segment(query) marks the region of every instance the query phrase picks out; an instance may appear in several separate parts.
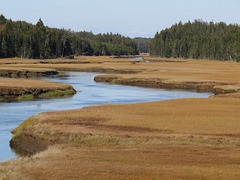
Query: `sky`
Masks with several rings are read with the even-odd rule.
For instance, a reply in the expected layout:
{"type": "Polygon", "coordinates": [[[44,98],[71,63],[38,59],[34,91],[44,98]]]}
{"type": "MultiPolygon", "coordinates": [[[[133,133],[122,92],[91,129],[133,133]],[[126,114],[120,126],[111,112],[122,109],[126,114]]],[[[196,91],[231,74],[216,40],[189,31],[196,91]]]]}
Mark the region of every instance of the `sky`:
{"type": "Polygon", "coordinates": [[[201,19],[204,21],[211,21],[218,22],[222,21],[228,24],[240,23],[240,0],[0,0],[0,14],[2,14],[8,19],[26,21],[35,25],[40,17],[46,26],[58,28],[70,29],[76,31],[91,31],[96,34],[110,32],[115,33],[119,33],[125,36],[134,37],[154,37],[157,31],[160,31],[171,26],[179,21],[186,22],[190,20],[191,22],[197,19],[201,19]]]}

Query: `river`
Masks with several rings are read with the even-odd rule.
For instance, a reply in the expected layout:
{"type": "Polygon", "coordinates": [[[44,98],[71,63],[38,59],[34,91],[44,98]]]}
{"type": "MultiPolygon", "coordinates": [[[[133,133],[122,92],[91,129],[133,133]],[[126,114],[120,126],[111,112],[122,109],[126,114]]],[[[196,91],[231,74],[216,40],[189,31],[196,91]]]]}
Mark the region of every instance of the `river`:
{"type": "Polygon", "coordinates": [[[43,100],[31,101],[8,103],[0,103],[0,161],[4,161],[16,157],[16,156],[9,146],[9,142],[12,135],[10,131],[18,126],[22,122],[29,117],[38,113],[46,111],[74,109],[81,108],[85,106],[97,105],[104,104],[125,104],[141,102],[147,102],[161,100],[173,99],[190,97],[194,97],[205,98],[211,95],[211,93],[197,93],[193,91],[174,90],[170,90],[147,88],[134,87],[130,86],[116,85],[112,85],[104,83],[98,83],[94,82],[94,76],[101,74],[97,73],[73,72],[66,72],[66,75],[58,75],[53,77],[43,78],[41,79],[52,81],[67,83],[73,85],[73,86],[77,92],[74,96],[67,98],[59,99],[43,100]]]}

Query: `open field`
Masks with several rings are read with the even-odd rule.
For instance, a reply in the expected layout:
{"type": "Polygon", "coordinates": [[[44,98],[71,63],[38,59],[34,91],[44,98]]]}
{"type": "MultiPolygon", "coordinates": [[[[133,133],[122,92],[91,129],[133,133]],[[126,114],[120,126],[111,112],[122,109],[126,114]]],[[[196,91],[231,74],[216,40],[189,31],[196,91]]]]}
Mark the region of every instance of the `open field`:
{"type": "Polygon", "coordinates": [[[128,62],[139,62],[139,60],[134,59],[130,60],[126,58],[137,57],[135,56],[123,56],[122,58],[118,58],[113,56],[90,56],[92,57],[86,56],[78,56],[80,57],[76,57],[73,59],[46,59],[42,60],[38,59],[28,59],[12,58],[0,59],[0,63],[1,65],[6,64],[81,64],[96,63],[100,63],[113,62],[117,63],[128,62]]]}
{"type": "Polygon", "coordinates": [[[26,180],[37,179],[43,180],[44,179],[103,179],[154,179],[209,179],[213,180],[218,179],[239,179],[239,160],[235,156],[239,157],[239,149],[234,147],[220,147],[191,144],[185,144],[183,145],[175,143],[168,144],[158,143],[154,144],[141,144],[137,145],[133,144],[123,145],[110,145],[72,146],[61,146],[53,147],[48,150],[30,158],[19,159],[6,162],[0,165],[2,177],[6,179],[22,179],[26,180]]]}
{"type": "Polygon", "coordinates": [[[45,64],[41,63],[35,64],[28,63],[22,64],[2,64],[2,68],[49,68],[59,71],[88,71],[112,73],[95,77],[95,81],[148,87],[190,89],[213,92],[217,95],[207,99],[195,98],[181,99],[125,105],[107,105],[87,107],[77,110],[73,110],[41,113],[31,117],[25,121],[17,128],[13,130],[13,138],[10,144],[18,153],[27,155],[36,154],[32,156],[8,161],[0,164],[0,179],[139,179],[240,179],[239,169],[240,165],[240,120],[240,64],[235,62],[227,62],[199,60],[165,59],[154,58],[155,62],[133,62],[126,59],[114,59],[110,57],[85,57],[84,61],[92,63],[72,64],[61,64],[57,63],[45,64]]]}

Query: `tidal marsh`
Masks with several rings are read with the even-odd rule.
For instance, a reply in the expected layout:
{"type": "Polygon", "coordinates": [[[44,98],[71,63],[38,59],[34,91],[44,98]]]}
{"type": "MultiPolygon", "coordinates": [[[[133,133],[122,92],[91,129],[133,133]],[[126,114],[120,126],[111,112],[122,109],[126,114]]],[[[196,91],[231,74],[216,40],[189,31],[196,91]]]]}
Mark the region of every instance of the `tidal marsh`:
{"type": "Polygon", "coordinates": [[[115,72],[112,74],[99,76],[95,79],[102,79],[106,82],[121,84],[125,81],[131,85],[142,86],[148,81],[152,81],[152,87],[156,87],[156,82],[165,81],[165,86],[174,85],[178,88],[186,89],[190,88],[214,92],[218,94],[210,98],[190,98],[123,105],[106,105],[87,107],[75,110],[59,111],[41,113],[31,117],[14,130],[15,135],[11,142],[12,146],[16,146],[32,153],[33,154],[42,150],[38,155],[5,162],[0,164],[0,177],[5,178],[16,179],[20,177],[25,179],[38,178],[42,179],[59,177],[58,179],[74,178],[123,179],[178,179],[240,179],[239,168],[240,157],[239,148],[239,125],[240,109],[239,89],[240,65],[235,62],[227,62],[196,60],[175,60],[156,62],[139,62],[135,63],[123,61],[121,63],[112,61],[107,57],[97,59],[97,57],[86,57],[86,61],[92,61],[101,63],[75,64],[19,64],[3,65],[9,68],[50,68],[63,71],[68,70],[80,71],[115,72]],[[132,85],[131,82],[138,82],[132,85]]]}

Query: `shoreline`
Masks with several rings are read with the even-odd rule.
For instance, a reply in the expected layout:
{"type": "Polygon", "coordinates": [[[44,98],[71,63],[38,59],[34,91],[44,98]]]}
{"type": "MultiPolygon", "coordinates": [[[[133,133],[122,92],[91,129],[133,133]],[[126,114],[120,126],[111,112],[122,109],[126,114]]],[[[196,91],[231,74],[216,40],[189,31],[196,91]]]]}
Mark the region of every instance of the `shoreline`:
{"type": "MultiPolygon", "coordinates": [[[[172,162],[170,173],[176,177],[180,173],[176,170],[180,168],[184,173],[184,163],[190,164],[194,162],[193,168],[189,168],[187,177],[198,174],[201,178],[206,173],[212,177],[222,177],[227,176],[234,177],[235,169],[239,167],[238,159],[240,143],[239,138],[239,123],[238,119],[239,115],[240,99],[224,98],[185,98],[183,99],[170,100],[124,105],[105,105],[85,107],[81,109],[40,113],[29,118],[13,131],[14,136],[11,142],[11,146],[19,147],[19,154],[23,149],[28,157],[20,158],[8,162],[5,168],[11,167],[11,163],[15,163],[15,172],[20,176],[22,171],[17,170],[16,167],[26,170],[32,169],[34,174],[40,171],[42,178],[46,178],[48,170],[51,169],[52,175],[56,175],[59,169],[63,173],[70,173],[75,172],[77,177],[82,177],[81,171],[73,171],[83,162],[90,164],[94,164],[95,160],[92,155],[88,157],[88,153],[99,154],[97,161],[105,163],[108,170],[104,169],[105,165],[97,167],[106,175],[99,174],[95,169],[89,168],[90,176],[96,173],[101,177],[110,177],[117,172],[111,170],[111,167],[118,167],[123,172],[123,176],[127,178],[128,174],[124,169],[125,166],[119,166],[124,158],[131,160],[125,162],[132,174],[133,173],[144,167],[138,166],[139,161],[131,159],[141,152],[141,158],[148,159],[148,165],[152,170],[149,171],[151,178],[155,173],[156,161],[168,163],[172,162]],[[194,170],[194,167],[201,168],[207,165],[211,165],[210,172],[206,168],[203,175],[194,170]],[[52,161],[53,158],[57,169],[42,165],[46,161],[52,161]],[[66,168],[63,164],[76,162],[76,166],[66,168]],[[177,153],[181,161],[179,161],[173,156],[173,152],[177,153]],[[137,148],[135,153],[131,154],[133,148],[137,148]],[[166,149],[163,155],[161,150],[162,148],[166,149]],[[175,167],[175,162],[180,165],[175,167]],[[130,153],[132,158],[126,155],[130,153]],[[165,157],[171,157],[167,161],[165,157]],[[102,156],[102,152],[107,153],[102,156]],[[227,153],[227,158],[223,155],[227,153]],[[25,162],[23,167],[21,162],[25,162]]],[[[141,176],[146,175],[146,171],[142,171],[141,176]]]]}
{"type": "Polygon", "coordinates": [[[236,93],[240,92],[240,87],[238,88],[234,87],[234,86],[230,87],[230,85],[226,83],[216,82],[210,82],[212,81],[206,82],[183,82],[179,81],[179,82],[163,79],[147,79],[129,78],[119,77],[115,75],[99,75],[101,76],[97,76],[93,79],[97,82],[104,82],[112,84],[126,85],[133,86],[141,87],[156,88],[172,89],[191,90],[195,90],[198,92],[210,92],[215,94],[216,95],[221,94],[225,94],[236,93]]]}

